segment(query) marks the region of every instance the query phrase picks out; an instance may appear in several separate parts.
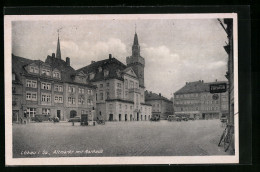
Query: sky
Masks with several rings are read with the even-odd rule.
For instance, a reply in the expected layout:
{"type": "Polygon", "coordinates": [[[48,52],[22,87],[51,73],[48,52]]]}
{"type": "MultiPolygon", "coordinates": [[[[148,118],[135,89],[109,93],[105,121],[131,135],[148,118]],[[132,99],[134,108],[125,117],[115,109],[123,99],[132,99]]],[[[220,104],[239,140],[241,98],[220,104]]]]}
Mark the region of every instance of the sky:
{"type": "Polygon", "coordinates": [[[47,56],[56,53],[58,33],[59,32],[62,59],[65,60],[66,57],[70,57],[71,65],[75,70],[88,65],[93,61],[108,59],[109,53],[126,65],[126,57],[132,54],[131,50],[133,42],[135,29],[138,35],[138,38],[141,49],[141,56],[145,58],[145,86],[147,90],[157,93],[160,93],[167,98],[171,98],[175,92],[184,86],[186,82],[191,82],[201,80],[205,82],[221,81],[226,80],[225,75],[227,68],[227,64],[228,56],[223,47],[228,41],[226,33],[216,19],[149,19],[124,20],[120,19],[113,19],[109,20],[87,20],[55,21],[51,20],[47,21],[12,21],[12,53],[15,55],[35,60],[40,60],[45,61],[47,56]]]}

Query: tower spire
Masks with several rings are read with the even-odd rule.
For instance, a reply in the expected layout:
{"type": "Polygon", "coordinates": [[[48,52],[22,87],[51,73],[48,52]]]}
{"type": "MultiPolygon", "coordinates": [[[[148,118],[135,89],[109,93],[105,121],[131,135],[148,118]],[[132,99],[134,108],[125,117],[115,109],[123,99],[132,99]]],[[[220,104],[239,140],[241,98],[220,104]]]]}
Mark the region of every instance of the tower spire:
{"type": "Polygon", "coordinates": [[[140,56],[140,46],[139,46],[137,33],[135,32],[133,45],[132,46],[132,56],[140,56]]]}
{"type": "Polygon", "coordinates": [[[58,31],[58,38],[57,47],[56,54],[56,58],[61,59],[61,54],[60,47],[59,34],[59,29],[58,31]]]}

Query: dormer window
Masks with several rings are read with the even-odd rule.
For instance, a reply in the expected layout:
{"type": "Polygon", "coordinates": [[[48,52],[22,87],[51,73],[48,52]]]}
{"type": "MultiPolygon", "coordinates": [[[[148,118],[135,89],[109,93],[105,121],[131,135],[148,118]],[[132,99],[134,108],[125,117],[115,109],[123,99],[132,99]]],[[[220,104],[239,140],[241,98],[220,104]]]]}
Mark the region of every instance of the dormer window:
{"type": "Polygon", "coordinates": [[[30,66],[29,70],[31,74],[32,73],[39,73],[39,68],[38,67],[30,66]]]}
{"type": "Polygon", "coordinates": [[[89,75],[89,78],[90,80],[94,79],[95,75],[96,74],[92,73],[89,75]]]}
{"type": "Polygon", "coordinates": [[[50,76],[50,70],[46,69],[42,69],[42,75],[45,75],[50,76]]]}
{"type": "Polygon", "coordinates": [[[109,74],[109,71],[108,70],[104,70],[104,75],[106,78],[109,74]]]}
{"type": "Polygon", "coordinates": [[[60,78],[60,72],[54,72],[53,75],[54,78],[60,78]]]}
{"type": "Polygon", "coordinates": [[[98,70],[100,72],[102,72],[102,67],[99,67],[98,70]]]}
{"type": "Polygon", "coordinates": [[[116,73],[119,78],[120,76],[120,70],[117,70],[116,73]]]}

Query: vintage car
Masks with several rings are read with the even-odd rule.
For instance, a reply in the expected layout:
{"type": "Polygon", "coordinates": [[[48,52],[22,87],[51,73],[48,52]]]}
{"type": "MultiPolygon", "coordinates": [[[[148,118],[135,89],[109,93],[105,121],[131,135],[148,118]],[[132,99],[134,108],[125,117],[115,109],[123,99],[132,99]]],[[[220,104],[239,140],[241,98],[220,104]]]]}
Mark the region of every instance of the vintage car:
{"type": "Polygon", "coordinates": [[[169,121],[176,121],[177,120],[175,115],[169,115],[167,119],[169,121]]]}
{"type": "Polygon", "coordinates": [[[159,121],[160,119],[161,118],[157,115],[152,117],[149,119],[152,121],[159,121]]]}

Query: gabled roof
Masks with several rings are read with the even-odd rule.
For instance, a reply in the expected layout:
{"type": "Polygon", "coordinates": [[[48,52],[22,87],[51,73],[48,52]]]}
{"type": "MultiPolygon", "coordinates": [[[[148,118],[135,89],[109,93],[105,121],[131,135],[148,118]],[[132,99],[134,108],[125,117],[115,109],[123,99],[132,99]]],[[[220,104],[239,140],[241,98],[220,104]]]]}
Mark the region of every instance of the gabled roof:
{"type": "MultiPolygon", "coordinates": [[[[75,82],[74,81],[73,75],[74,76],[78,73],[70,66],[68,66],[64,60],[59,59],[48,56],[45,62],[38,60],[32,60],[17,56],[16,56],[12,54],[12,70],[16,75],[18,80],[22,80],[20,78],[20,74],[29,75],[31,75],[25,70],[25,66],[32,64],[42,65],[44,64],[51,67],[53,71],[55,68],[61,72],[61,81],[64,82],[78,84],[80,84],[75,82]],[[49,59],[52,58],[51,60],[49,59]]],[[[92,87],[94,88],[95,86],[91,84],[84,84],[87,86],[92,87]]]]}
{"type": "Polygon", "coordinates": [[[98,81],[108,79],[112,79],[114,78],[123,80],[122,76],[118,76],[117,74],[117,70],[123,71],[126,67],[126,65],[125,65],[121,62],[115,58],[110,58],[108,59],[107,59],[91,63],[90,65],[84,67],[77,70],[77,72],[82,71],[86,74],[94,73],[95,75],[95,77],[90,81],[98,81]],[[109,72],[108,76],[105,77],[104,74],[104,70],[108,70],[109,72]],[[99,69],[101,66],[102,70],[100,73],[98,69],[99,69]]]}
{"type": "Polygon", "coordinates": [[[227,81],[220,81],[205,83],[202,81],[197,81],[193,82],[187,82],[185,86],[184,86],[173,94],[179,94],[192,93],[209,92],[210,90],[210,84],[225,83],[227,83],[227,81]]]}
{"type": "Polygon", "coordinates": [[[161,95],[156,94],[156,93],[145,91],[145,101],[158,100],[162,100],[170,102],[172,102],[172,101],[161,95]]]}

